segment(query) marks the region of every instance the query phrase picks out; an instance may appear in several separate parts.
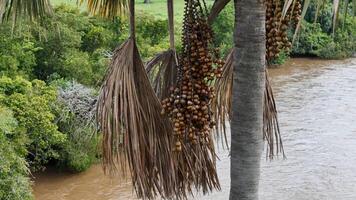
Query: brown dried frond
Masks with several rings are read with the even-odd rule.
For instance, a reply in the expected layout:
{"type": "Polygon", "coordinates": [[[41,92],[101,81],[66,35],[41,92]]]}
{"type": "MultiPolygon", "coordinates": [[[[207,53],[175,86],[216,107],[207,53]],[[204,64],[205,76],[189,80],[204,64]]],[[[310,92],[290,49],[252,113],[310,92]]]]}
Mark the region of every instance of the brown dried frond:
{"type": "Polygon", "coordinates": [[[214,112],[214,116],[216,123],[216,133],[215,135],[217,142],[221,137],[223,146],[225,144],[228,148],[228,143],[226,134],[227,130],[226,123],[231,121],[232,111],[232,98],[233,76],[233,61],[234,49],[232,49],[227,56],[225,60],[225,63],[222,69],[222,74],[221,78],[217,79],[214,86],[215,87],[216,95],[212,103],[212,108],[214,112]]]}
{"type": "MultiPolygon", "coordinates": [[[[233,76],[233,50],[231,50],[226,59],[223,68],[222,77],[215,82],[216,93],[216,97],[213,102],[214,118],[217,123],[216,128],[216,140],[222,139],[227,147],[228,145],[226,134],[227,133],[226,124],[227,122],[231,122],[232,110],[232,98],[233,76]]],[[[268,147],[267,151],[268,157],[273,158],[275,154],[282,153],[284,157],[283,145],[280,133],[277,110],[272,88],[268,75],[268,71],[266,68],[266,86],[264,96],[263,128],[263,133],[264,139],[267,143],[268,147]]]]}
{"type": "Polygon", "coordinates": [[[175,192],[175,172],[172,151],[172,128],[169,119],[160,114],[161,109],[161,105],[151,86],[142,62],[134,39],[130,38],[118,48],[115,51],[98,100],[97,116],[101,131],[103,134],[103,165],[106,172],[114,173],[121,170],[124,175],[128,172],[131,176],[133,185],[138,197],[143,198],[152,199],[159,195],[164,198],[172,196],[175,192]]]}
{"type": "Polygon", "coordinates": [[[168,97],[170,93],[169,88],[170,90],[170,87],[176,84],[177,74],[177,67],[178,63],[177,56],[175,50],[170,49],[164,52],[158,54],[146,64],[146,70],[150,79],[152,86],[153,87],[155,91],[157,96],[162,100],[168,97]]]}
{"type": "Polygon", "coordinates": [[[267,151],[268,157],[272,159],[274,156],[276,152],[277,155],[282,152],[283,156],[285,156],[283,148],[282,138],[281,137],[278,119],[278,113],[272,88],[270,81],[269,80],[268,71],[267,68],[265,73],[266,79],[266,86],[264,96],[264,101],[263,124],[263,128],[264,140],[267,141],[267,151]]]}

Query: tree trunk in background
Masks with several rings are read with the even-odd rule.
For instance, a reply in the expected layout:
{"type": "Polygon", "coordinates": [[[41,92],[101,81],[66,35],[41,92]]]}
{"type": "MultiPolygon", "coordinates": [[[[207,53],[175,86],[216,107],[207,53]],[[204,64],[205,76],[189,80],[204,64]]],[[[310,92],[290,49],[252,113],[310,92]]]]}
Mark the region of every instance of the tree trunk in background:
{"type": "Polygon", "coordinates": [[[265,54],[266,50],[265,43],[265,15],[266,9],[263,0],[235,0],[235,32],[234,39],[236,50],[234,56],[234,73],[233,96],[233,112],[231,128],[231,179],[230,200],[258,200],[258,189],[260,174],[260,160],[263,149],[263,137],[262,133],[263,121],[263,101],[265,85],[265,54]]]}
{"type": "Polygon", "coordinates": [[[151,3],[151,0],[144,0],[144,4],[148,4],[151,3]]]}

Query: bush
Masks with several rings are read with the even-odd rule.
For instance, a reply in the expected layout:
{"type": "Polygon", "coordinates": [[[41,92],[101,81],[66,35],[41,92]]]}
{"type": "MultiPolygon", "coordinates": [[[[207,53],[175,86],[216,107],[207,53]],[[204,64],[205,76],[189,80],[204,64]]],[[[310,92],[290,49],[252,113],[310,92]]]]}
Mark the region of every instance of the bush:
{"type": "Polygon", "coordinates": [[[316,23],[314,23],[316,10],[316,5],[312,4],[312,5],[308,10],[306,15],[305,20],[302,25],[302,29],[298,40],[293,49],[292,54],[297,55],[308,55],[315,56],[328,59],[338,59],[350,57],[353,55],[356,50],[356,18],[347,14],[345,18],[344,13],[340,13],[339,20],[337,21],[335,34],[333,34],[332,27],[332,3],[325,3],[320,10],[316,23]]]}
{"type": "Polygon", "coordinates": [[[145,14],[141,14],[138,18],[137,23],[137,33],[140,38],[144,39],[144,42],[147,43],[152,46],[160,44],[162,41],[168,37],[168,24],[167,20],[165,20],[155,19],[153,16],[145,14]]]}
{"type": "Polygon", "coordinates": [[[23,37],[11,36],[7,31],[6,33],[7,29],[0,28],[0,76],[4,75],[11,76],[20,75],[28,77],[32,77],[33,69],[36,63],[36,59],[35,54],[40,48],[36,48],[33,42],[27,39],[21,38],[23,37]]]}
{"type": "Polygon", "coordinates": [[[88,53],[79,51],[76,49],[70,49],[66,52],[64,52],[63,59],[61,59],[61,61],[62,65],[61,70],[57,70],[60,75],[70,80],[74,79],[81,83],[88,85],[90,85],[94,82],[92,74],[96,74],[92,71],[89,55],[88,53]]]}
{"type": "Polygon", "coordinates": [[[74,82],[68,82],[65,84],[60,84],[58,100],[59,104],[62,106],[58,113],[58,126],[60,127],[60,131],[67,134],[68,139],[61,154],[60,164],[66,168],[74,172],[80,172],[89,168],[96,160],[98,142],[99,144],[99,139],[96,134],[95,112],[96,104],[96,91],[74,82]]]}
{"type": "Polygon", "coordinates": [[[22,145],[18,143],[13,141],[13,137],[17,125],[16,121],[13,117],[11,112],[7,109],[0,107],[0,173],[0,200],[32,200],[33,198],[31,192],[30,181],[28,177],[29,173],[29,170],[22,151],[18,151],[24,148],[22,145]]]}
{"type": "MultiPolygon", "coordinates": [[[[329,35],[332,33],[333,15],[332,4],[331,2],[329,3],[324,3],[319,9],[316,23],[320,24],[322,31],[323,32],[329,35]]],[[[306,13],[305,20],[306,22],[310,23],[314,23],[315,21],[315,16],[317,9],[317,2],[315,1],[311,1],[311,3],[306,13]]]]}
{"type": "Polygon", "coordinates": [[[273,59],[271,63],[273,65],[281,65],[285,63],[289,58],[289,54],[287,52],[283,51],[281,51],[278,55],[278,57],[273,59]]]}
{"type": "Polygon", "coordinates": [[[57,94],[55,88],[47,86],[43,81],[37,80],[30,82],[20,77],[17,77],[13,79],[6,77],[0,77],[0,103],[12,110],[15,118],[18,122],[19,129],[24,131],[28,139],[26,142],[26,146],[28,151],[28,161],[32,170],[36,171],[44,168],[44,165],[52,159],[59,159],[59,149],[61,145],[63,145],[66,140],[66,135],[58,131],[58,128],[54,121],[55,117],[52,111],[52,106],[56,99],[57,94]]]}
{"type": "Polygon", "coordinates": [[[302,25],[302,29],[301,31],[298,39],[294,45],[292,49],[292,54],[297,55],[307,55],[318,56],[320,53],[321,49],[322,49],[327,46],[333,41],[331,37],[325,33],[323,33],[319,23],[315,23],[317,24],[311,24],[304,21],[302,25]]]}

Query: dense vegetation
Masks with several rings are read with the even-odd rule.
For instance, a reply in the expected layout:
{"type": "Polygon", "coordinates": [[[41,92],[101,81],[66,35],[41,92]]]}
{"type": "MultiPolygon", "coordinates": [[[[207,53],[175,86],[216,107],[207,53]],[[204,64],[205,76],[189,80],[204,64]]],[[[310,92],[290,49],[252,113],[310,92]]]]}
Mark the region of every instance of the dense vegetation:
{"type": "Polygon", "coordinates": [[[348,15],[342,14],[336,24],[337,27],[335,33],[333,33],[332,16],[332,4],[330,3],[325,5],[318,11],[318,16],[315,21],[315,16],[317,11],[316,4],[310,7],[303,22],[301,31],[297,41],[292,50],[291,55],[300,56],[315,56],[328,59],[338,59],[350,57],[356,52],[356,17],[353,17],[351,13],[353,12],[351,6],[347,9],[348,15]]]}
{"type": "MultiPolygon", "coordinates": [[[[101,139],[97,134],[94,118],[97,90],[105,73],[112,52],[128,35],[128,21],[117,18],[112,21],[90,16],[77,8],[60,5],[55,8],[54,15],[39,22],[22,21],[13,31],[11,23],[1,25],[0,30],[0,178],[0,199],[32,199],[28,175],[30,170],[34,171],[43,170],[48,164],[55,165],[62,169],[78,172],[88,169],[100,156],[97,149],[101,139]]],[[[332,18],[331,3],[321,9],[316,23],[314,24],[315,6],[308,10],[299,38],[290,55],[306,56],[316,56],[324,58],[343,58],[351,56],[356,51],[356,17],[341,16],[337,29],[334,35],[332,29],[332,18]]],[[[140,12],[137,18],[137,37],[141,55],[145,61],[157,53],[167,49],[169,45],[168,38],[167,21],[163,16],[156,17],[140,12]]],[[[234,20],[232,3],[219,15],[213,26],[215,33],[215,45],[220,48],[223,55],[227,53],[232,47],[233,28],[234,20]]],[[[180,17],[176,26],[177,49],[180,50],[180,17]]],[[[282,53],[275,63],[279,64],[284,62],[288,57],[288,53],[282,53]]],[[[160,5],[154,4],[152,9],[160,5]]],[[[165,6],[165,1],[159,1],[165,6]]]]}
{"type": "MultiPolygon", "coordinates": [[[[290,53],[282,52],[279,57],[273,62],[276,64],[283,64],[291,55],[292,57],[299,56],[313,56],[328,59],[340,59],[350,57],[356,52],[356,18],[352,14],[352,7],[350,6],[347,11],[349,15],[342,14],[338,19],[335,33],[333,33],[333,27],[332,22],[333,18],[331,1],[319,9],[317,20],[315,22],[315,18],[317,7],[316,5],[311,5],[307,11],[306,16],[302,23],[301,30],[290,53]]],[[[218,17],[213,25],[215,36],[215,44],[221,48],[221,52],[225,53],[232,48],[233,28],[234,20],[233,5],[229,4],[218,17]]],[[[289,37],[292,41],[294,30],[290,29],[289,32],[289,37]]]]}
{"type": "MultiPolygon", "coordinates": [[[[94,121],[94,117],[97,93],[97,89],[104,75],[112,52],[128,35],[128,23],[118,18],[111,21],[97,17],[91,17],[86,13],[82,13],[76,8],[62,5],[55,8],[54,15],[37,22],[22,21],[13,31],[11,23],[1,25],[0,30],[0,142],[0,179],[0,199],[32,199],[31,190],[28,176],[30,171],[44,170],[47,165],[54,165],[61,169],[76,172],[84,171],[97,161],[99,156],[98,147],[100,141],[94,121]]],[[[142,14],[137,20],[138,42],[142,50],[141,54],[146,60],[158,52],[168,48],[168,41],[167,20],[160,20],[148,15],[142,14]]]]}
{"type": "Polygon", "coordinates": [[[26,151],[23,135],[18,128],[16,119],[14,118],[12,113],[8,108],[0,107],[0,151],[0,199],[23,200],[31,200],[32,198],[30,184],[28,176],[29,174],[28,164],[27,164],[25,159],[26,151]]]}

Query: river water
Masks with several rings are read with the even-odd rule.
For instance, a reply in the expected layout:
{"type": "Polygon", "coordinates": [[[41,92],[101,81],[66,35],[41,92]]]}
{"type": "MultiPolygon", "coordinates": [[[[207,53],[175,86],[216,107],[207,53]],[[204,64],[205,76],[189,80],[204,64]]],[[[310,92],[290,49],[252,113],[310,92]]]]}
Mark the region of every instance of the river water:
{"type": "MultiPolygon", "coordinates": [[[[269,71],[271,77],[279,112],[279,117],[287,160],[279,159],[271,161],[262,158],[260,189],[260,200],[356,200],[356,59],[350,59],[342,61],[324,61],[312,59],[292,59],[283,66],[269,71]]],[[[50,170],[34,175],[34,184],[33,189],[36,200],[118,200],[135,199],[129,181],[121,178],[111,179],[103,175],[100,166],[94,166],[82,174],[73,174],[61,173],[50,170]]],[[[198,196],[190,199],[224,200],[228,199],[230,178],[229,177],[229,169],[230,165],[227,151],[220,148],[218,152],[220,160],[217,165],[222,191],[214,192],[207,196],[198,196]]]]}

